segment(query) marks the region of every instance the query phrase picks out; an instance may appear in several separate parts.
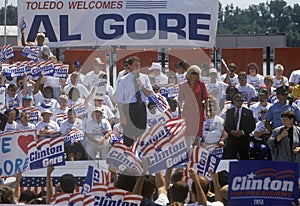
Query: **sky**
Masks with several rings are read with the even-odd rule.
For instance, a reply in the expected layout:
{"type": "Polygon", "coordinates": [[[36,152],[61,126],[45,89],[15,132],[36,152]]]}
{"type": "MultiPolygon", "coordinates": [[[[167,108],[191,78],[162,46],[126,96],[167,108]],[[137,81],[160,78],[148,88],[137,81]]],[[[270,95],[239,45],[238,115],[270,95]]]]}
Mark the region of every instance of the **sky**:
{"type": "MultiPolygon", "coordinates": [[[[252,1],[244,0],[220,0],[221,4],[222,2],[223,7],[228,4],[234,3],[232,4],[235,6],[237,6],[242,9],[248,8],[250,4],[256,4],[256,5],[260,3],[265,3],[268,1],[266,0],[250,0],[252,1]]],[[[300,4],[299,0],[286,0],[284,1],[288,3],[287,4],[292,6],[292,8],[294,4],[298,3],[300,4]]],[[[8,5],[9,5],[13,4],[11,5],[16,6],[17,4],[17,0],[8,0],[8,5]]],[[[4,7],[4,0],[0,0],[0,7],[4,7]]]]}

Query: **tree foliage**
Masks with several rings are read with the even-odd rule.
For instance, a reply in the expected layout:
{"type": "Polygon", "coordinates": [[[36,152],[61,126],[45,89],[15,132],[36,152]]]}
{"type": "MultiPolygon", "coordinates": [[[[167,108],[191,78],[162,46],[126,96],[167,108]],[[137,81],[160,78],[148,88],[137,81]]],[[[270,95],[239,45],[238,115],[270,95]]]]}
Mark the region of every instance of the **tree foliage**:
{"type": "MultiPolygon", "coordinates": [[[[7,5],[6,17],[6,21],[7,25],[17,25],[18,20],[17,11],[17,7],[16,7],[9,5],[8,7],[7,5]]],[[[0,10],[0,25],[4,25],[4,19],[5,9],[3,6],[0,10]]]]}
{"type": "MultiPolygon", "coordinates": [[[[300,47],[300,4],[295,4],[292,6],[288,5],[284,0],[274,0],[268,1],[266,0],[266,3],[260,3],[257,5],[251,5],[246,9],[242,9],[232,4],[223,6],[220,2],[219,5],[218,34],[263,34],[270,33],[274,34],[283,33],[286,35],[287,42],[287,46],[294,47],[300,47]]],[[[7,6],[7,25],[18,25],[17,12],[17,7],[11,6],[7,6]]],[[[4,25],[4,6],[0,10],[0,25],[4,25]]]]}
{"type": "Polygon", "coordinates": [[[265,3],[261,3],[257,5],[251,5],[246,9],[241,9],[232,5],[234,4],[227,5],[223,8],[221,4],[219,10],[218,34],[263,34],[270,33],[274,34],[285,33],[287,41],[287,46],[294,47],[300,47],[300,4],[294,4],[293,7],[289,5],[283,0],[272,0],[265,3]]]}

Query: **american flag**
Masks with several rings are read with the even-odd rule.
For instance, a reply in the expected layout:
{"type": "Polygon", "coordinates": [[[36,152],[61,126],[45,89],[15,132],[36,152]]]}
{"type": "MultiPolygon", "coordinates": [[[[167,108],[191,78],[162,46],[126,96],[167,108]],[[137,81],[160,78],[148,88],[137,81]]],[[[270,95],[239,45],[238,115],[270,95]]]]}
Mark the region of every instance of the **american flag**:
{"type": "Polygon", "coordinates": [[[167,1],[165,0],[148,0],[144,1],[146,0],[128,0],[126,3],[126,9],[165,9],[167,6],[167,1]]]}
{"type": "MultiPolygon", "coordinates": [[[[46,191],[46,177],[22,177],[22,178],[20,182],[20,188],[21,192],[28,190],[35,192],[37,194],[42,191],[46,191]]],[[[80,192],[86,177],[75,177],[76,181],[76,192],[80,192]]],[[[52,182],[54,187],[58,185],[60,177],[52,177],[52,182]]]]}

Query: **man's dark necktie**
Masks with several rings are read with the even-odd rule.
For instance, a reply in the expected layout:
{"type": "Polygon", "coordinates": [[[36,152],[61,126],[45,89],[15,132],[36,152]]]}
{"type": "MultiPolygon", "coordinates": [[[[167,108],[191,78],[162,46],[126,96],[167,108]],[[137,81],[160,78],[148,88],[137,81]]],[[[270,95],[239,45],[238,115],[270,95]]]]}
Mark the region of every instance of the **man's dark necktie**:
{"type": "Polygon", "coordinates": [[[143,103],[140,90],[139,91],[139,86],[137,80],[139,77],[139,73],[134,76],[135,78],[134,77],[135,83],[135,89],[136,93],[135,93],[137,101],[137,103],[142,104],[143,103]]]}
{"type": "Polygon", "coordinates": [[[234,116],[234,128],[237,129],[237,126],[239,118],[239,110],[241,109],[237,109],[234,116]]]}

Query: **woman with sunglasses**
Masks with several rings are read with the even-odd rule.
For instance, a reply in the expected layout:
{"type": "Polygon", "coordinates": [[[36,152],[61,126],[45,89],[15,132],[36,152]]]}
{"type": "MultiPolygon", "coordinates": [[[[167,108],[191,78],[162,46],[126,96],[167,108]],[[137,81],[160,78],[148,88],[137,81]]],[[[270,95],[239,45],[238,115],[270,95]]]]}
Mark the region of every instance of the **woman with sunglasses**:
{"type": "Polygon", "coordinates": [[[200,80],[201,73],[200,69],[197,65],[193,65],[188,68],[186,75],[187,82],[181,83],[179,86],[179,93],[178,102],[182,111],[182,117],[185,118],[186,124],[187,125],[186,132],[186,138],[193,138],[189,141],[194,145],[199,145],[200,141],[200,138],[202,138],[203,130],[203,123],[207,117],[205,116],[210,116],[209,108],[205,108],[205,105],[208,106],[208,93],[204,82],[200,80]],[[206,110],[206,115],[204,114],[206,110]],[[192,139],[195,137],[195,140],[192,139]]]}
{"type": "Polygon", "coordinates": [[[17,126],[17,131],[35,130],[36,129],[35,125],[29,122],[30,120],[30,114],[27,112],[22,112],[20,116],[20,121],[17,126]]]}

